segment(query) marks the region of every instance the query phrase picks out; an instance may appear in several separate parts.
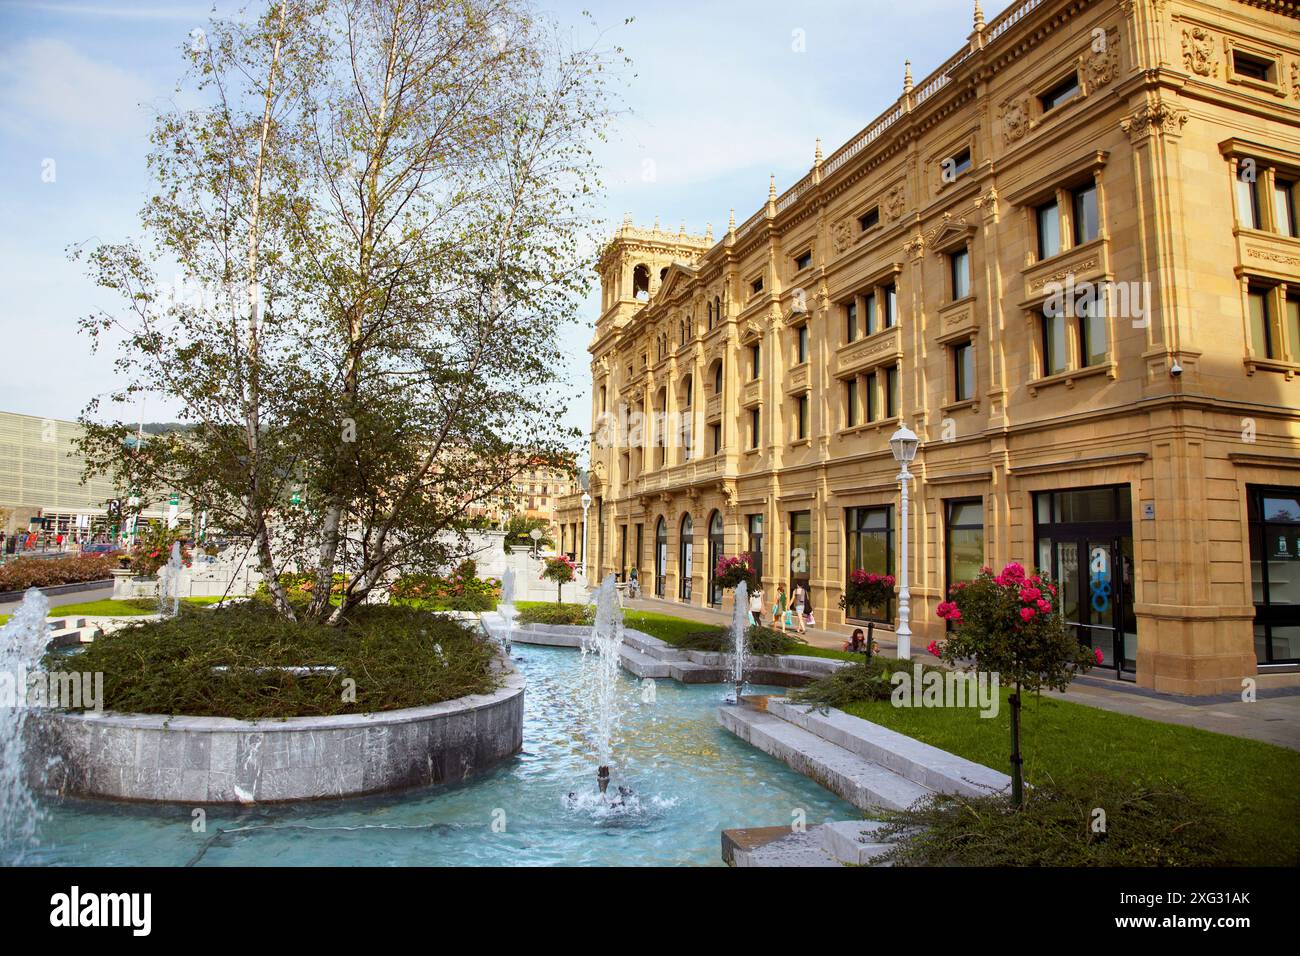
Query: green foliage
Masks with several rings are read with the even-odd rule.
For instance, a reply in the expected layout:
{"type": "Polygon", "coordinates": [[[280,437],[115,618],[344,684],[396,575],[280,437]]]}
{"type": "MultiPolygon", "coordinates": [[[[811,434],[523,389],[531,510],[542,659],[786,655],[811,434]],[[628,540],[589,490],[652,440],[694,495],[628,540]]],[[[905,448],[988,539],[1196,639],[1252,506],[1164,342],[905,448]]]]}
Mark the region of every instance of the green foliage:
{"type": "Polygon", "coordinates": [[[169,529],[163,522],[156,522],[147,526],[143,526],[136,544],[130,552],[130,568],[136,576],[149,578],[155,576],[160,568],[169,563],[174,543],[181,543],[181,559],[184,566],[189,566],[191,559],[190,549],[184,544],[187,535],[179,529],[169,529]]]}
{"type": "Polygon", "coordinates": [[[530,535],[531,530],[539,530],[542,534],[536,543],[539,547],[548,548],[553,547],[555,543],[550,533],[550,524],[545,519],[523,515],[517,515],[511,517],[505,528],[506,534],[503,544],[505,548],[516,547],[534,547],[534,542],[530,535]]]}
{"type": "MultiPolygon", "coordinates": [[[[789,697],[795,702],[809,705],[823,711],[832,708],[842,709],[863,701],[888,700],[893,690],[891,682],[892,674],[900,670],[911,675],[914,661],[901,661],[875,656],[864,662],[858,654],[858,661],[791,692],[789,697]]],[[[922,671],[938,669],[929,665],[922,665],[922,671]]]]}
{"type": "Polygon", "coordinates": [[[1241,862],[1232,843],[1226,839],[1220,814],[1175,783],[1133,784],[1102,775],[1092,775],[1062,784],[1048,783],[1030,790],[1023,807],[1016,808],[1003,794],[977,797],[935,794],[909,810],[886,813],[887,825],[880,839],[897,841],[885,860],[899,866],[949,866],[1154,867],[1230,865],[1241,862]],[[1105,812],[1105,830],[1095,827],[1097,809],[1105,812]]]}
{"type": "Polygon", "coordinates": [[[593,605],[535,603],[517,605],[518,616],[517,621],[521,624],[535,624],[589,626],[594,623],[594,609],[593,605]]]}
{"type": "MultiPolygon", "coordinates": [[[[797,653],[808,645],[795,634],[784,634],[778,630],[760,626],[750,626],[747,631],[747,641],[751,655],[776,655],[797,653]]],[[[713,627],[694,631],[673,642],[679,647],[702,651],[731,653],[734,649],[734,643],[730,628],[713,627]]]]}
{"type": "MultiPolygon", "coordinates": [[[[450,619],[407,608],[369,605],[355,609],[341,627],[289,622],[262,601],[247,603],[131,626],[98,638],[78,656],[77,669],[104,674],[105,709],[123,712],[228,717],[246,719],[361,713],[421,706],[494,689],[500,683],[492,668],[495,649],[479,632],[450,619]],[[337,672],[299,675],[266,668],[334,666],[337,672]],[[343,680],[356,680],[356,702],[345,700],[343,680]]],[[[52,653],[45,662],[50,669],[66,668],[67,660],[52,653]]]]}
{"type": "Polygon", "coordinates": [[[119,568],[118,557],[110,554],[81,556],[52,559],[18,558],[0,566],[0,591],[23,591],[33,587],[37,588],[104,580],[112,577],[112,571],[119,568]]]}

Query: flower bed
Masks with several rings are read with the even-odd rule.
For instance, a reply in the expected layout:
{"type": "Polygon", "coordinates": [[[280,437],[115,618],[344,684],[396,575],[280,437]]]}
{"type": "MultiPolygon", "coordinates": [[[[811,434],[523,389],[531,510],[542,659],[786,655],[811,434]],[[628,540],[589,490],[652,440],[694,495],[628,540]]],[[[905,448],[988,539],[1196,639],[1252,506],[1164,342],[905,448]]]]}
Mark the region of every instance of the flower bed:
{"type": "Polygon", "coordinates": [[[0,566],[0,592],[22,591],[32,587],[49,587],[110,579],[113,571],[119,566],[116,554],[99,554],[53,559],[20,558],[0,566]]]}

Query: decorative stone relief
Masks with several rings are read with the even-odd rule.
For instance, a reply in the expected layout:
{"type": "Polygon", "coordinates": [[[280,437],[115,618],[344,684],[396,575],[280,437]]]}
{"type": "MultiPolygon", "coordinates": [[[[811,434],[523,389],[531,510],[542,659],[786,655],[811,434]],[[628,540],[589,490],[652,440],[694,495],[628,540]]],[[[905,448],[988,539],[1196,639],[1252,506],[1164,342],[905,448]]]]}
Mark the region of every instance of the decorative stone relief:
{"type": "Polygon", "coordinates": [[[1296,61],[1291,64],[1291,76],[1292,94],[1295,99],[1300,100],[1300,61],[1296,61]]]}
{"type": "Polygon", "coordinates": [[[1142,105],[1133,115],[1121,121],[1121,128],[1135,139],[1158,132],[1168,135],[1177,135],[1189,117],[1185,109],[1178,108],[1162,101],[1142,105]]]}
{"type": "Polygon", "coordinates": [[[997,214],[997,204],[998,196],[995,188],[991,188],[988,192],[978,197],[974,201],[975,207],[983,212],[986,221],[995,221],[997,214]]]}
{"type": "Polygon", "coordinates": [[[1214,38],[1210,32],[1199,26],[1183,30],[1182,39],[1183,57],[1187,69],[1199,76],[1212,77],[1217,76],[1218,60],[1215,51],[1214,38]]]}
{"type": "Polygon", "coordinates": [[[852,227],[848,217],[842,217],[832,225],[831,234],[833,248],[836,253],[844,253],[852,244],[852,227]]]}
{"type": "Polygon", "coordinates": [[[913,259],[919,259],[924,255],[925,243],[924,236],[918,235],[907,240],[903,245],[903,253],[913,259]]]}
{"type": "Polygon", "coordinates": [[[1017,96],[1004,101],[1002,119],[1004,138],[1008,144],[1016,142],[1023,138],[1030,128],[1030,120],[1027,98],[1017,96]]]}
{"type": "Polygon", "coordinates": [[[1104,45],[1099,49],[1094,46],[1085,60],[1085,71],[1089,89],[1096,89],[1109,83],[1118,75],[1119,65],[1119,31],[1113,28],[1106,33],[1104,45]]]}
{"type": "Polygon", "coordinates": [[[881,205],[887,219],[896,220],[900,218],[904,211],[906,198],[904,186],[900,183],[892,187],[886,195],[881,205]]]}

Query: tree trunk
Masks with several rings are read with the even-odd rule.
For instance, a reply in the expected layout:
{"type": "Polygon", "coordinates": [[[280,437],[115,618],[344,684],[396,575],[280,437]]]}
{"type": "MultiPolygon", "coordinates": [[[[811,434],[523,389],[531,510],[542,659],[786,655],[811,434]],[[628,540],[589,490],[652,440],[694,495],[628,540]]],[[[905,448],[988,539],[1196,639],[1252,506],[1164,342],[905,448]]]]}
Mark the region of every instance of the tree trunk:
{"type": "Polygon", "coordinates": [[[1020,750],[1020,729],[1021,701],[1020,686],[1017,682],[1014,693],[1008,697],[1011,705],[1011,726],[1012,750],[1010,759],[1012,768],[1012,803],[1014,807],[1019,808],[1024,806],[1022,758],[1020,750]]]}
{"type": "Polygon", "coordinates": [[[868,628],[865,655],[866,662],[869,666],[872,656],[872,645],[873,639],[874,623],[869,621],[868,624],[868,628]]]}

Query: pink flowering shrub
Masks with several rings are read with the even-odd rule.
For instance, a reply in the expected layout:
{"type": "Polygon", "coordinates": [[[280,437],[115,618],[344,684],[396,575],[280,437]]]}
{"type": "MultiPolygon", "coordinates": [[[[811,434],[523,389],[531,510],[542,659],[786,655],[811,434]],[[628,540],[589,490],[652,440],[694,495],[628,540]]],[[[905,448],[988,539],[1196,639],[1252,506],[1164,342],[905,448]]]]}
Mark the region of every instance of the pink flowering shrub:
{"type": "Polygon", "coordinates": [[[936,615],[953,623],[953,629],[937,650],[942,660],[962,669],[973,665],[975,670],[998,675],[999,683],[1012,686],[1012,733],[1013,799],[1019,802],[1023,791],[1019,745],[1019,708],[1021,691],[1065,690],[1077,672],[1086,670],[1101,660],[1100,653],[1080,644],[1058,610],[1056,585],[1044,574],[1028,574],[1023,566],[1012,561],[996,575],[986,565],[974,580],[956,585],[950,590],[949,599],[936,605],[936,615]]]}
{"type": "Polygon", "coordinates": [[[851,573],[839,601],[840,608],[845,609],[853,607],[866,608],[884,607],[894,595],[895,581],[893,576],[857,569],[851,573]]]}
{"type": "Polygon", "coordinates": [[[724,556],[720,557],[714,569],[713,579],[724,589],[735,589],[743,580],[751,593],[758,583],[757,575],[751,554],[746,553],[732,557],[724,556]]]}

